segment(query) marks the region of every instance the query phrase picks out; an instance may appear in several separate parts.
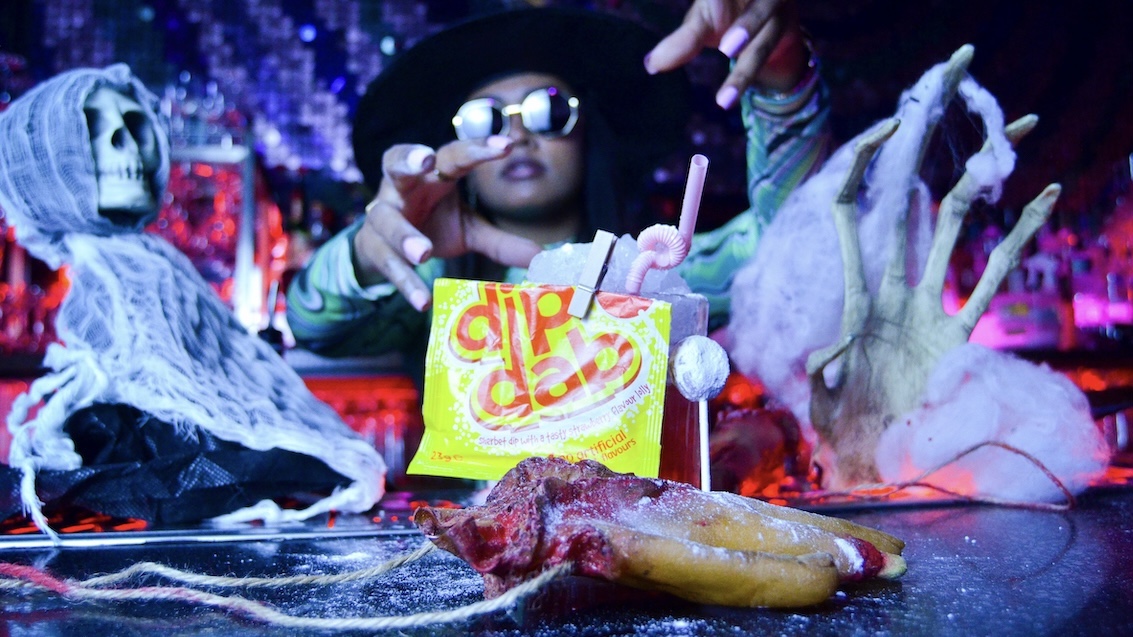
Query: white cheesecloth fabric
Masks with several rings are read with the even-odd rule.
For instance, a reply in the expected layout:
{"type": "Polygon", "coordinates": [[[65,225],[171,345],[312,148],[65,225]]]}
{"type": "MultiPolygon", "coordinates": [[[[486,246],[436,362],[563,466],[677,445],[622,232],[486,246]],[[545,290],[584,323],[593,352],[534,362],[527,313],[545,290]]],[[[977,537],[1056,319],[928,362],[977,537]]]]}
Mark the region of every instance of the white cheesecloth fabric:
{"type": "MultiPolygon", "coordinates": [[[[13,438],[8,464],[23,471],[21,498],[39,527],[51,535],[34,489],[34,473],[40,469],[74,470],[82,462],[62,427],[68,415],[94,403],[127,404],[176,427],[198,427],[218,437],[255,450],[280,449],[315,457],[353,483],[301,511],[274,511],[281,519],[301,519],[332,509],[355,512],[369,509],[383,494],[385,467],[377,451],[346,426],[333,410],[313,396],[296,373],[265,342],[246,331],[182,253],[159,237],[140,231],[159,211],[129,226],[117,225],[98,214],[96,173],[83,104],[94,89],[109,85],[136,97],[158,131],[161,164],[152,186],[159,202],[169,175],[169,147],[164,123],[158,115],[157,100],[123,65],[69,71],[39,85],[0,114],[0,204],[23,246],[54,269],[65,265],[71,286],[54,323],[61,343],[49,346],[45,364],[51,370],[17,400],[7,422],[13,438]],[[29,419],[29,413],[42,398],[46,404],[29,419]]],[[[223,517],[230,521],[263,517],[264,507],[252,507],[223,517]]]]}

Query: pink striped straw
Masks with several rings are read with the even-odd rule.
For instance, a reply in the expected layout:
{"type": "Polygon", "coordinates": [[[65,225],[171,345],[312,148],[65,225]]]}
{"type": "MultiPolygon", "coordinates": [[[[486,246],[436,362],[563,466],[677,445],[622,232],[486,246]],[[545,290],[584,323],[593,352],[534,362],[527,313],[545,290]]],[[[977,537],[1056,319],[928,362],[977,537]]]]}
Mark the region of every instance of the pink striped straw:
{"type": "Polygon", "coordinates": [[[709,161],[703,154],[696,154],[691,158],[689,172],[677,229],[670,225],[658,224],[645,229],[638,235],[638,245],[640,253],[633,261],[626,279],[626,291],[631,294],[639,294],[645,276],[649,269],[670,269],[680,264],[687,255],[690,248],[703,191],[709,161]]]}

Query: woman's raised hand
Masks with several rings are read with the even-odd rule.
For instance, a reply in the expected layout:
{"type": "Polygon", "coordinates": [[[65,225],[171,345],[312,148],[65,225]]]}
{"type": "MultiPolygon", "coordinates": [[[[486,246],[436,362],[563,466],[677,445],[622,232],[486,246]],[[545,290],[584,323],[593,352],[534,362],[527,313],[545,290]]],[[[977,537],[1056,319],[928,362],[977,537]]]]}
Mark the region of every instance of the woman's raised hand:
{"type": "Polygon", "coordinates": [[[525,267],[542,248],[536,243],[500,230],[465,205],[459,196],[457,182],[478,164],[505,156],[511,151],[508,137],[494,136],[480,141],[454,141],[435,151],[427,146],[411,144],[395,145],[383,154],[383,178],[376,197],[367,205],[365,220],[354,239],[354,267],[359,283],[365,287],[386,280],[394,284],[416,309],[425,310],[431,303],[431,291],[413,267],[432,257],[446,258],[477,252],[507,266],[525,267]]]}
{"type": "Polygon", "coordinates": [[[648,72],[655,73],[671,70],[690,62],[704,47],[716,47],[733,61],[732,69],[716,95],[716,104],[726,109],[731,107],[743,91],[752,86],[767,90],[784,91],[794,86],[805,74],[810,54],[798,23],[796,8],[792,0],[696,0],[687,13],[682,25],[665,38],[646,56],[645,65],[648,72]]]}

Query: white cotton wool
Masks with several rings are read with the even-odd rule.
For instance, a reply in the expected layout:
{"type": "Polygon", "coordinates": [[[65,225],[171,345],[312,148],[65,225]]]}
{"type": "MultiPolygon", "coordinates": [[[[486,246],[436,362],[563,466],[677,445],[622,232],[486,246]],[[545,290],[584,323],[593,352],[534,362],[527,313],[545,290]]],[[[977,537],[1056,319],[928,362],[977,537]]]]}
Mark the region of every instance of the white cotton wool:
{"type": "Polygon", "coordinates": [[[974,496],[1022,502],[1058,502],[1066,496],[1032,460],[1002,448],[985,446],[954,462],[949,462],[969,448],[990,441],[1004,443],[1032,455],[1073,493],[1079,493],[1104,473],[1111,454],[1103,435],[1092,419],[1086,397],[1067,378],[1043,365],[1036,365],[1005,353],[968,343],[947,353],[932,373],[919,407],[893,422],[880,438],[875,460],[884,483],[896,483],[916,479],[929,470],[945,465],[923,481],[974,496]]]}
{"type": "Polygon", "coordinates": [[[975,154],[965,164],[966,173],[975,181],[987,200],[994,203],[1001,196],[1003,183],[1014,170],[1016,156],[1005,134],[1005,125],[1003,113],[993,95],[969,77],[959,85],[958,92],[968,106],[969,110],[979,115],[984,123],[988,151],[975,154]]]}

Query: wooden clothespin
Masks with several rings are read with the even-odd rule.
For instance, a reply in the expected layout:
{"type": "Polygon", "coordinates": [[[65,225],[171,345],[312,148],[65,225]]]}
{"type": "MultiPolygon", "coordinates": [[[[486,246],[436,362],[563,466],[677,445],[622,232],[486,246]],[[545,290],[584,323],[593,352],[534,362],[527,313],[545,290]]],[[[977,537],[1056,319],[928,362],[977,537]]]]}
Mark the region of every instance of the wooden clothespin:
{"type": "Polygon", "coordinates": [[[606,271],[608,260],[615,242],[615,236],[609,231],[597,230],[570,304],[567,313],[578,318],[585,318],[589,310],[596,292],[606,271]]]}

